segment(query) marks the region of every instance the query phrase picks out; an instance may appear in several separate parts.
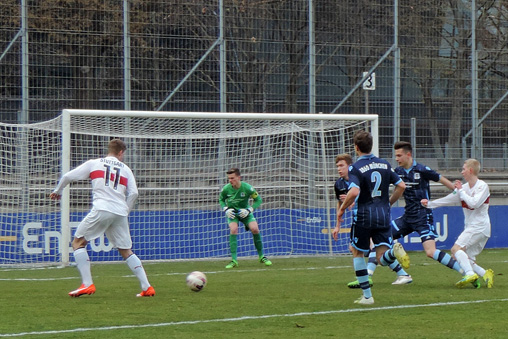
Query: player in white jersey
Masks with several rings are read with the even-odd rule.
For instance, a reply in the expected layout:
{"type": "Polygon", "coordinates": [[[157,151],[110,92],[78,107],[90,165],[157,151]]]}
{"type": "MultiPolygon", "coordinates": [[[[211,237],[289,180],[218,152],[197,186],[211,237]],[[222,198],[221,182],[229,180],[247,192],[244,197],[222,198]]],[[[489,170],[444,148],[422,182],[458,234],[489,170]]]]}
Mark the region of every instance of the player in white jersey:
{"type": "Polygon", "coordinates": [[[122,140],[114,139],[109,142],[107,157],[90,160],[63,175],[55,189],[50,195],[51,199],[56,200],[60,199],[63,190],[69,183],[80,180],[90,179],[92,183],[93,206],[91,210],[78,226],[72,244],[74,258],[83,282],[79,288],[68,293],[72,297],[78,297],[85,294],[89,295],[95,293],[96,289],[91,276],[90,261],[86,248],[88,242],[97,238],[105,233],[108,239],[119,252],[131,270],[139,280],[142,290],[137,297],[155,296],[155,291],[148,281],[145,271],[139,258],[132,251],[132,242],[128,222],[128,216],[138,196],[138,191],[135,178],[130,168],[122,162],[126,147],[122,140]]]}
{"type": "Polygon", "coordinates": [[[476,263],[476,258],[482,251],[491,235],[491,226],[488,212],[489,206],[490,193],[488,185],[477,177],[480,170],[480,163],[475,159],[467,159],[464,164],[461,172],[466,182],[463,186],[459,180],[455,181],[455,188],[454,192],[440,199],[432,201],[425,199],[421,200],[422,205],[429,208],[433,208],[450,205],[461,204],[463,208],[464,216],[464,229],[457,239],[451,251],[457,261],[465,272],[464,278],[455,284],[460,288],[465,287],[468,283],[472,283],[474,287],[479,288],[480,284],[478,280],[479,276],[483,278],[489,289],[493,286],[494,271],[490,269],[486,270],[476,263]]]}

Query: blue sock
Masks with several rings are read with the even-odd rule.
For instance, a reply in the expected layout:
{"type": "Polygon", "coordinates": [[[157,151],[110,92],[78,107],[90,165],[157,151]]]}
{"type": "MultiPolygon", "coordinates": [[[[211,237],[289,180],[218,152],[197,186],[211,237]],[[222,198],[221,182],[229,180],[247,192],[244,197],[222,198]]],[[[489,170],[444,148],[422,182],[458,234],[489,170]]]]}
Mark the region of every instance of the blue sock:
{"type": "Polygon", "coordinates": [[[362,290],[365,298],[369,298],[373,296],[372,295],[368,279],[367,266],[363,257],[354,257],[353,260],[353,264],[355,271],[356,276],[362,290]]]}
{"type": "Polygon", "coordinates": [[[455,270],[461,274],[465,274],[458,262],[454,259],[448,254],[437,249],[436,250],[433,256],[433,259],[446,266],[450,268],[455,270]]]}
{"type": "Polygon", "coordinates": [[[400,265],[397,259],[391,264],[389,266],[396,274],[397,272],[397,276],[409,275],[400,265]]]}
{"type": "Polygon", "coordinates": [[[393,252],[393,247],[385,252],[384,253],[381,258],[380,263],[383,266],[388,266],[392,264],[396,261],[396,258],[393,252]]]}

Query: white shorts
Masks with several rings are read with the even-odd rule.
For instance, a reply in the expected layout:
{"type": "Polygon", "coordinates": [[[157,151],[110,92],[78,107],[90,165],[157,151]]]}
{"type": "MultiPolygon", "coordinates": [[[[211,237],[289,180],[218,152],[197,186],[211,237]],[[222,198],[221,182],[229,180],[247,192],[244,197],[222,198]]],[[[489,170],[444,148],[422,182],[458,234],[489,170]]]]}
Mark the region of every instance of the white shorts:
{"type": "Polygon", "coordinates": [[[123,249],[132,249],[132,242],[129,229],[128,221],[128,217],[119,215],[106,211],[99,211],[99,210],[92,209],[78,226],[75,233],[75,237],[78,238],[84,237],[88,241],[93,240],[106,233],[107,238],[112,244],[114,248],[123,249]]]}
{"type": "Polygon", "coordinates": [[[464,248],[466,253],[470,259],[475,260],[477,256],[481,253],[485,246],[489,238],[483,234],[472,231],[464,230],[457,239],[455,243],[461,247],[464,248]]]}

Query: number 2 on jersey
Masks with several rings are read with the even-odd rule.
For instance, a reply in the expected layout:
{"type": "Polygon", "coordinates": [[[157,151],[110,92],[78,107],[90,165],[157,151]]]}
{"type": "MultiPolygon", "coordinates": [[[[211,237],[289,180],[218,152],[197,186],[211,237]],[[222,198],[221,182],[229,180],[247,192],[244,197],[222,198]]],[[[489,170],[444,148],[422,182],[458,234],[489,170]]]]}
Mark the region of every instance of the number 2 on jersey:
{"type": "MultiPolygon", "coordinates": [[[[116,172],[115,175],[114,181],[113,188],[114,189],[116,190],[118,186],[120,178],[120,168],[116,167],[115,167],[112,169],[116,172]]],[[[106,167],[105,176],[105,186],[109,186],[111,173],[111,167],[108,165],[104,164],[105,169],[106,167]]]]}
{"type": "Polygon", "coordinates": [[[371,182],[375,184],[371,194],[372,199],[373,198],[381,196],[381,192],[379,189],[380,186],[382,181],[382,177],[380,173],[376,171],[373,171],[371,175],[371,182]]]}

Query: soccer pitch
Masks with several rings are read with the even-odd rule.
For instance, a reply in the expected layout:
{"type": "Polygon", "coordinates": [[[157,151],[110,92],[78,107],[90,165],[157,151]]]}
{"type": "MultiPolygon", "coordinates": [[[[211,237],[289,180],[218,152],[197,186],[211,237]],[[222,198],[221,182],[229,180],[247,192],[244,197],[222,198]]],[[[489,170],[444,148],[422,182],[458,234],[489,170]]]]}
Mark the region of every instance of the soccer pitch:
{"type": "Polygon", "coordinates": [[[91,264],[97,291],[95,295],[70,298],[66,293],[80,285],[79,274],[75,267],[34,269],[0,269],[2,292],[0,312],[0,337],[69,338],[146,338],[308,338],[365,336],[379,338],[407,337],[422,338],[426,337],[447,338],[459,336],[500,338],[508,336],[505,311],[508,304],[508,284],[504,277],[508,264],[508,249],[484,250],[479,257],[479,265],[495,270],[494,287],[488,290],[483,283],[480,289],[457,289],[454,285],[460,278],[458,273],[426,258],[424,252],[410,252],[413,284],[398,286],[391,285],[397,276],[386,267],[378,267],[374,276],[373,294],[376,302],[371,306],[358,306],[352,302],[362,294],[360,290],[346,288],[346,284],[354,278],[351,256],[282,258],[272,257],[273,267],[264,267],[255,259],[240,259],[240,268],[228,270],[223,267],[228,261],[209,261],[145,263],[145,268],[157,295],[152,298],[135,298],[140,289],[137,281],[125,264],[91,264]],[[208,283],[204,290],[198,293],[190,291],[184,282],[186,274],[195,270],[206,272],[208,283]]]}

